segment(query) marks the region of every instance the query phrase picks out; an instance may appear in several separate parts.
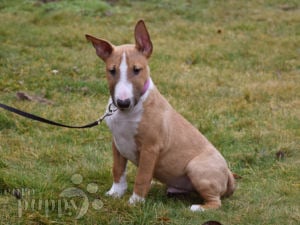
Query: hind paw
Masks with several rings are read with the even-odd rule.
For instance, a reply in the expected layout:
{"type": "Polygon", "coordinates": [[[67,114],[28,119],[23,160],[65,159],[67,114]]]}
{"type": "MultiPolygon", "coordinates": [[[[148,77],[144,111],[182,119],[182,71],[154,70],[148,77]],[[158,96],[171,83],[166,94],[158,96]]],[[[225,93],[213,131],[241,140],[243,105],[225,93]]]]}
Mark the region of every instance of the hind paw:
{"type": "Polygon", "coordinates": [[[206,210],[200,205],[192,205],[190,208],[191,211],[196,212],[202,212],[206,210]]]}

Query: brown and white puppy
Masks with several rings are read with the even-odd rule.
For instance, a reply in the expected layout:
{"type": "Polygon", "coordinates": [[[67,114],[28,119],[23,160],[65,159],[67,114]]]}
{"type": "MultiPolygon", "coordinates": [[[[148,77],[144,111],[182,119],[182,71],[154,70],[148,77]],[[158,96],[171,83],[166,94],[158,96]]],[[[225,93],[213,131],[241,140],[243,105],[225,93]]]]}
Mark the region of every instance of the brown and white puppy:
{"type": "Polygon", "coordinates": [[[143,202],[150,188],[151,181],[154,177],[167,185],[169,192],[186,192],[197,191],[204,200],[204,204],[191,205],[191,211],[201,211],[212,208],[217,208],[221,206],[221,197],[231,195],[235,188],[235,180],[225,160],[216,148],[193,126],[172,108],[167,101],[156,88],[151,78],[148,63],[153,48],[152,43],[144,23],[141,19],[135,26],[135,45],[127,45],[115,46],[105,40],[86,35],[87,39],[92,42],[97,54],[106,64],[106,75],[111,96],[109,102],[117,106],[117,111],[111,116],[106,118],[106,122],[111,130],[113,137],[112,147],[113,151],[113,184],[107,195],[121,197],[127,189],[126,174],[126,165],[128,159],[138,167],[134,187],[134,191],[128,203],[143,202]]]}

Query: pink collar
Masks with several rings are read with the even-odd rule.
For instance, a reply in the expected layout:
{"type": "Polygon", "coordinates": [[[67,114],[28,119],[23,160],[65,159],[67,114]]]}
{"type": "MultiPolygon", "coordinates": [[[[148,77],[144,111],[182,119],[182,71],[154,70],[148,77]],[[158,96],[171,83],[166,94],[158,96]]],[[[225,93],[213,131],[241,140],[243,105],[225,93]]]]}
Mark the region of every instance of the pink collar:
{"type": "Polygon", "coordinates": [[[143,89],[142,90],[141,95],[144,95],[148,89],[150,85],[150,78],[148,78],[144,85],[143,89]]]}

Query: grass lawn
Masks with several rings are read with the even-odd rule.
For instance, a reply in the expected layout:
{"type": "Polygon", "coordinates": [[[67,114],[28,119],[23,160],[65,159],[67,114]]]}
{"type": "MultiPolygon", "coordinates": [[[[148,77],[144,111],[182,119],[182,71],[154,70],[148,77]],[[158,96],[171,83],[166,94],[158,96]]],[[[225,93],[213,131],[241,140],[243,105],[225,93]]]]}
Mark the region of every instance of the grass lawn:
{"type": "Polygon", "coordinates": [[[54,127],[28,120],[0,109],[0,224],[185,224],[201,224],[209,220],[216,220],[224,225],[271,224],[300,224],[300,40],[300,6],[297,0],[210,1],[204,0],[151,0],[147,1],[111,0],[106,1],[92,0],[82,1],[0,0],[0,102],[16,107],[43,117],[68,124],[80,125],[93,121],[103,114],[109,95],[104,73],[104,65],[97,57],[92,46],[84,39],[86,33],[110,40],[113,44],[134,43],[133,30],[137,20],[144,18],[155,48],[150,63],[152,78],[159,89],[172,105],[203,133],[217,147],[227,160],[232,171],[241,176],[238,182],[238,188],[232,197],[223,200],[221,209],[197,213],[189,212],[190,205],[201,201],[197,195],[172,198],[166,196],[166,187],[158,182],[154,184],[144,205],[128,206],[127,202],[132,192],[136,168],[130,164],[128,171],[129,190],[123,199],[113,199],[104,195],[112,183],[111,135],[106,125],[84,130],[74,130],[54,127]],[[21,91],[30,98],[23,100],[16,96],[21,91]]]}

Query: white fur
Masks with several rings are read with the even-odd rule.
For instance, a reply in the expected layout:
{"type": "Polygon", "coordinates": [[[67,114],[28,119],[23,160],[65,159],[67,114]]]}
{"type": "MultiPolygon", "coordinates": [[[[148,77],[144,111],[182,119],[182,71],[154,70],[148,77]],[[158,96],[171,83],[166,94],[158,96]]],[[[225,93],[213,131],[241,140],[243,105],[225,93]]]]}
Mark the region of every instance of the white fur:
{"type": "Polygon", "coordinates": [[[190,208],[191,211],[196,212],[203,212],[204,210],[205,209],[200,206],[202,205],[192,205],[190,208]]]}
{"type": "Polygon", "coordinates": [[[121,177],[119,182],[117,183],[113,182],[113,184],[111,188],[107,193],[106,191],[106,195],[119,198],[123,196],[125,193],[127,189],[126,172],[126,170],[123,175],[121,177]]]}
{"type": "Polygon", "coordinates": [[[110,129],[113,135],[114,141],[117,148],[121,155],[132,162],[136,165],[138,161],[137,156],[137,151],[136,144],[134,138],[137,132],[138,124],[140,122],[143,110],[142,105],[143,104],[139,104],[129,112],[125,112],[118,110],[111,116],[106,118],[106,122],[110,129]]]}
{"type": "Polygon", "coordinates": [[[133,97],[133,88],[132,83],[128,82],[127,75],[128,66],[126,60],[126,54],[124,51],[122,55],[122,60],[120,66],[120,78],[115,88],[115,94],[114,99],[115,97],[115,102],[117,102],[117,99],[123,100],[128,99],[132,99],[133,97]]]}
{"type": "MultiPolygon", "coordinates": [[[[105,118],[105,120],[111,131],[114,139],[115,144],[117,148],[121,155],[132,162],[136,165],[138,165],[138,161],[137,148],[134,137],[137,133],[138,124],[141,120],[143,111],[143,102],[145,101],[154,85],[150,77],[150,84],[148,89],[145,93],[140,99],[140,100],[135,107],[128,110],[123,111],[119,110],[115,111],[113,115],[105,118]]],[[[112,101],[110,97],[109,105],[112,101]]]]}
{"type": "Polygon", "coordinates": [[[133,206],[133,204],[145,202],[145,198],[142,197],[133,192],[133,193],[129,200],[129,204],[132,204],[133,206]]]}

